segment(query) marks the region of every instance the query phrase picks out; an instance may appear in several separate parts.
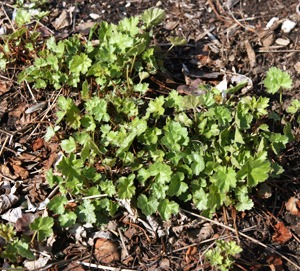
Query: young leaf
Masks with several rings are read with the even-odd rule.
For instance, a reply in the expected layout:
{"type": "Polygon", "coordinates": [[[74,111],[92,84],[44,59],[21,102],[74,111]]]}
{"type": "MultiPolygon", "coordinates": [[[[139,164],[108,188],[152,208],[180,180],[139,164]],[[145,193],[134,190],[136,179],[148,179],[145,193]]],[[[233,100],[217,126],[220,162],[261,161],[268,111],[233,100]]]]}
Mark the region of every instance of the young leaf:
{"type": "Polygon", "coordinates": [[[96,127],[96,125],[92,116],[86,114],[81,120],[82,125],[85,129],[86,127],[86,131],[93,131],[91,132],[95,131],[96,127]]]}
{"type": "Polygon", "coordinates": [[[139,92],[142,96],[143,95],[147,92],[149,88],[149,84],[147,83],[141,83],[134,85],[134,88],[133,88],[135,92],[139,92]]]}
{"type": "Polygon", "coordinates": [[[33,253],[29,248],[28,244],[24,242],[23,242],[20,240],[16,240],[15,245],[16,250],[17,248],[17,253],[21,255],[21,256],[26,258],[29,259],[33,260],[35,258],[33,253]]]}
{"type": "Polygon", "coordinates": [[[201,210],[206,210],[207,208],[208,197],[208,193],[204,193],[206,192],[202,189],[204,188],[201,188],[197,190],[193,193],[193,202],[198,209],[201,210]]]}
{"type": "Polygon", "coordinates": [[[88,199],[89,200],[84,200],[81,205],[77,206],[75,212],[79,220],[80,221],[86,223],[94,223],[96,222],[95,207],[93,203],[88,199]]]}
{"type": "Polygon", "coordinates": [[[63,196],[57,196],[53,198],[47,205],[48,208],[58,214],[63,214],[65,211],[65,206],[68,202],[67,198],[63,196]]]}
{"type": "Polygon", "coordinates": [[[267,77],[264,81],[264,84],[267,89],[268,92],[272,94],[276,93],[280,88],[284,88],[288,89],[292,88],[292,81],[289,74],[287,72],[283,72],[279,69],[275,67],[271,67],[267,73],[267,77]]]}
{"type": "Polygon", "coordinates": [[[236,187],[236,181],[237,183],[236,177],[236,173],[233,168],[229,167],[220,167],[216,173],[211,177],[210,181],[213,183],[215,183],[218,188],[220,193],[225,193],[230,191],[231,189],[236,187]]]}
{"type": "Polygon", "coordinates": [[[72,212],[67,212],[63,214],[60,215],[58,219],[60,223],[60,225],[64,228],[70,227],[75,224],[77,217],[77,216],[74,212],[70,211],[72,212]]]}
{"type": "Polygon", "coordinates": [[[156,198],[152,197],[148,199],[144,194],[141,194],[138,198],[137,205],[146,216],[148,216],[156,212],[159,204],[156,198]]]}
{"type": "Polygon", "coordinates": [[[184,95],[180,104],[180,108],[183,110],[193,109],[194,110],[199,106],[203,104],[204,101],[202,97],[201,96],[187,95],[185,97],[184,95]]]}
{"type": "Polygon", "coordinates": [[[139,27],[137,26],[139,22],[139,17],[137,16],[133,16],[129,18],[124,18],[119,22],[118,29],[122,31],[122,32],[129,33],[133,38],[139,31],[139,27]]]}
{"type": "Polygon", "coordinates": [[[167,183],[170,181],[172,173],[172,170],[170,166],[162,163],[160,162],[155,162],[155,163],[150,165],[149,168],[149,172],[151,176],[155,176],[156,183],[157,182],[163,184],[167,183]]]}
{"type": "Polygon", "coordinates": [[[155,182],[151,185],[150,192],[151,190],[151,194],[154,198],[158,199],[162,199],[166,198],[166,192],[168,189],[169,188],[168,185],[166,185],[156,182],[155,182]]]}
{"type": "Polygon", "coordinates": [[[160,116],[164,114],[165,109],[163,107],[165,101],[163,96],[156,97],[154,101],[150,101],[147,110],[147,115],[145,116],[149,117],[150,113],[152,113],[154,117],[158,118],[160,116]]]}
{"type": "Polygon", "coordinates": [[[69,139],[63,140],[61,144],[62,149],[67,153],[70,153],[75,151],[76,149],[76,143],[73,137],[71,136],[70,135],[69,139]]]}
{"type": "Polygon", "coordinates": [[[173,214],[177,214],[179,211],[179,206],[176,202],[172,201],[167,200],[169,199],[165,199],[161,201],[158,207],[158,210],[161,216],[164,221],[168,221],[172,213],[173,214]]]}
{"type": "Polygon", "coordinates": [[[37,233],[37,240],[39,241],[43,241],[52,234],[53,231],[52,228],[54,224],[54,219],[50,217],[37,217],[30,225],[30,230],[32,231],[36,231],[37,233]]]}
{"type": "Polygon", "coordinates": [[[179,111],[180,106],[182,102],[183,97],[179,95],[179,94],[176,90],[172,90],[166,98],[165,101],[166,101],[165,105],[170,108],[175,107],[177,111],[178,109],[179,111]]]}
{"type": "Polygon", "coordinates": [[[45,141],[47,142],[53,137],[54,137],[56,132],[59,131],[60,127],[61,126],[55,126],[53,129],[52,126],[49,126],[46,133],[45,137],[45,141]]]}
{"type": "Polygon", "coordinates": [[[161,139],[161,143],[165,145],[169,150],[176,151],[180,151],[181,148],[189,143],[188,131],[186,127],[182,127],[179,123],[172,120],[170,120],[164,128],[165,134],[163,138],[161,139]]]}
{"type": "Polygon", "coordinates": [[[126,199],[124,198],[131,199],[135,192],[135,187],[133,182],[135,178],[135,174],[132,174],[127,177],[123,177],[119,178],[118,183],[119,183],[117,187],[118,189],[118,195],[120,199],[126,199]]]}
{"type": "Polygon", "coordinates": [[[80,73],[84,74],[87,73],[88,69],[91,65],[92,62],[91,59],[88,58],[88,56],[82,53],[79,55],[77,55],[73,56],[70,67],[70,70],[71,72],[79,74],[80,73]]]}
{"type": "Polygon", "coordinates": [[[53,184],[61,184],[63,182],[63,178],[59,176],[55,175],[53,175],[52,168],[51,168],[47,171],[46,175],[46,179],[49,184],[51,188],[55,185],[53,184]]]}
{"type": "Polygon", "coordinates": [[[177,172],[176,174],[172,176],[172,179],[167,193],[172,196],[173,195],[179,196],[188,190],[188,185],[184,182],[183,182],[185,175],[184,177],[184,173],[180,172],[177,172]]]}
{"type": "Polygon", "coordinates": [[[280,151],[286,147],[284,146],[288,143],[289,139],[288,137],[279,133],[272,133],[269,138],[270,142],[271,142],[271,146],[273,150],[276,155],[279,155],[280,151]]]}
{"type": "Polygon", "coordinates": [[[107,103],[104,99],[100,99],[100,98],[96,96],[97,97],[93,97],[86,102],[85,105],[87,111],[95,116],[95,120],[99,122],[101,121],[105,121],[105,122],[109,121],[110,117],[109,116],[106,112],[107,107],[107,103]]]}
{"type": "Polygon", "coordinates": [[[101,181],[100,183],[100,187],[105,194],[108,194],[109,197],[111,197],[116,194],[115,186],[114,185],[112,181],[110,180],[104,180],[106,181],[101,181]]]}
{"type": "Polygon", "coordinates": [[[291,106],[287,108],[287,112],[293,114],[294,114],[298,111],[300,107],[300,103],[298,99],[296,99],[291,102],[291,106]]]}
{"type": "Polygon", "coordinates": [[[16,14],[15,21],[18,26],[19,27],[23,26],[25,24],[30,22],[30,20],[31,14],[25,10],[23,9],[18,9],[16,14]]]}
{"type": "Polygon", "coordinates": [[[86,79],[82,85],[81,97],[83,101],[88,101],[90,97],[89,92],[88,82],[86,79]]]}
{"type": "Polygon", "coordinates": [[[9,224],[5,225],[6,224],[0,224],[0,236],[6,240],[6,242],[11,242],[16,234],[15,230],[14,232],[14,227],[9,224]]]}
{"type": "Polygon", "coordinates": [[[183,46],[187,44],[187,40],[181,37],[171,37],[167,39],[173,44],[171,45],[178,46],[183,46]]]}
{"type": "Polygon", "coordinates": [[[268,172],[269,172],[271,168],[270,166],[270,162],[261,158],[256,158],[250,157],[247,162],[243,165],[241,169],[237,174],[237,179],[241,180],[245,178],[247,178],[247,183],[250,187],[254,187],[255,186],[259,183],[265,181],[268,177],[268,172]]]}
{"type": "Polygon", "coordinates": [[[141,20],[143,20],[147,28],[148,27],[154,26],[159,24],[165,16],[165,11],[161,9],[155,8],[151,8],[147,10],[140,16],[141,20]]]}

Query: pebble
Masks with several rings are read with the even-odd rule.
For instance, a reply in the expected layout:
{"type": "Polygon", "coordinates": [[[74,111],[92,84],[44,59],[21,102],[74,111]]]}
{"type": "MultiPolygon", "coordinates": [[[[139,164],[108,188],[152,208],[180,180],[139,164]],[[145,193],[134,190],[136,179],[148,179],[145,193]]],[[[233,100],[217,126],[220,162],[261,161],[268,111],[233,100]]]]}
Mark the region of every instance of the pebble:
{"type": "Polygon", "coordinates": [[[300,62],[297,62],[294,66],[295,69],[298,74],[300,74],[300,62]]]}
{"type": "Polygon", "coordinates": [[[162,1],[158,1],[156,4],[157,8],[158,7],[162,5],[162,1]]]}
{"type": "Polygon", "coordinates": [[[284,33],[289,33],[296,25],[296,23],[288,19],[284,21],[281,28],[284,33]]]}
{"type": "Polygon", "coordinates": [[[274,23],[275,22],[279,20],[279,18],[278,17],[274,17],[267,23],[266,28],[269,29],[270,29],[274,23]]]}
{"type": "Polygon", "coordinates": [[[288,39],[287,39],[280,38],[276,39],[275,43],[282,46],[287,46],[290,42],[290,40],[288,39]]]}
{"type": "Polygon", "coordinates": [[[100,18],[100,15],[99,15],[95,13],[91,13],[90,16],[93,20],[96,20],[100,18]]]}

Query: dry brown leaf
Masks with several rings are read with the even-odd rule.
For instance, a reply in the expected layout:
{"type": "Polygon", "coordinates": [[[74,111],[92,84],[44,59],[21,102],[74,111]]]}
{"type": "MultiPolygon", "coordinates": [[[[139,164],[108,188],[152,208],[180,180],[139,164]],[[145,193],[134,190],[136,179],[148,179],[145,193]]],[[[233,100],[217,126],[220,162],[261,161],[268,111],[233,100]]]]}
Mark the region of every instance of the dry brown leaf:
{"type": "Polygon", "coordinates": [[[73,211],[74,213],[76,206],[77,208],[77,203],[73,202],[70,202],[66,204],[65,207],[68,211],[73,211]]]}
{"type": "Polygon", "coordinates": [[[71,263],[67,266],[66,270],[71,271],[85,271],[85,270],[79,263],[73,262],[71,263]]]}
{"type": "Polygon", "coordinates": [[[76,27],[76,31],[79,32],[84,35],[88,35],[91,29],[95,24],[95,22],[83,22],[85,23],[81,23],[76,27]]]}
{"type": "Polygon", "coordinates": [[[193,255],[197,253],[197,247],[193,246],[194,247],[189,247],[186,253],[185,257],[186,261],[188,264],[192,262],[194,259],[193,255]]]}
{"type": "Polygon", "coordinates": [[[18,119],[19,119],[24,111],[25,111],[25,106],[27,105],[25,102],[20,104],[11,111],[9,113],[10,116],[13,116],[17,118],[18,119]]]}
{"type": "Polygon", "coordinates": [[[271,197],[272,195],[272,188],[268,185],[265,183],[264,183],[260,185],[258,193],[258,196],[261,198],[267,199],[271,197]]]}
{"type": "Polygon", "coordinates": [[[249,41],[247,40],[246,39],[245,44],[247,53],[249,61],[250,67],[253,68],[256,66],[256,57],[255,52],[252,47],[249,41]]]}
{"type": "Polygon", "coordinates": [[[10,170],[8,166],[4,165],[0,165],[0,173],[3,175],[12,179],[16,179],[16,176],[13,175],[10,170]]]}
{"type": "Polygon", "coordinates": [[[33,151],[37,151],[38,150],[44,146],[44,140],[41,138],[36,139],[33,143],[32,146],[33,151]]]}
{"type": "Polygon", "coordinates": [[[0,213],[2,213],[7,210],[9,209],[15,204],[19,201],[19,196],[15,195],[12,193],[8,194],[6,194],[0,195],[0,213]]]}
{"type": "Polygon", "coordinates": [[[292,236],[292,234],[289,229],[285,226],[283,222],[280,222],[275,225],[275,227],[276,231],[272,238],[272,240],[281,244],[282,244],[289,240],[292,236]]]}
{"type": "Polygon", "coordinates": [[[166,258],[163,258],[160,262],[160,268],[166,270],[164,269],[169,270],[170,268],[170,260],[166,258]]]}
{"type": "Polygon", "coordinates": [[[47,161],[45,161],[45,165],[44,168],[46,172],[50,169],[56,160],[58,156],[57,153],[53,152],[52,151],[47,161]]]}
{"type": "Polygon", "coordinates": [[[22,167],[17,165],[12,165],[14,170],[14,174],[18,177],[21,177],[22,180],[27,179],[29,175],[29,172],[22,167]]]}
{"type": "Polygon", "coordinates": [[[0,101],[0,120],[1,120],[3,116],[6,112],[7,111],[8,105],[7,99],[2,99],[4,100],[0,101]]]}
{"type": "Polygon", "coordinates": [[[209,239],[214,233],[214,231],[212,227],[211,223],[207,223],[202,226],[204,227],[201,227],[200,231],[197,236],[197,238],[198,236],[200,241],[201,241],[209,239]]]}
{"type": "Polygon", "coordinates": [[[130,228],[125,232],[124,233],[124,234],[129,240],[133,238],[133,236],[134,236],[136,235],[138,231],[136,227],[132,227],[130,228]]]}
{"type": "Polygon", "coordinates": [[[298,199],[294,197],[291,197],[287,203],[285,205],[287,210],[291,212],[291,214],[300,216],[300,203],[298,199]]]}
{"type": "Polygon", "coordinates": [[[24,152],[19,155],[21,156],[18,156],[18,159],[22,160],[24,162],[33,162],[31,161],[36,162],[41,161],[41,158],[35,155],[30,154],[26,153],[25,154],[24,152]]]}
{"type": "Polygon", "coordinates": [[[100,238],[96,240],[95,245],[95,257],[96,257],[98,261],[108,264],[114,261],[119,261],[120,259],[120,254],[118,251],[118,246],[110,240],[100,238]]]}
{"type": "Polygon", "coordinates": [[[279,255],[273,254],[271,255],[270,255],[268,259],[265,260],[270,264],[270,269],[275,271],[281,271],[285,270],[283,269],[281,257],[277,256],[279,255]]]}
{"type": "Polygon", "coordinates": [[[11,87],[11,82],[10,84],[6,82],[2,81],[0,81],[0,96],[5,93],[9,91],[11,87]]]}
{"type": "Polygon", "coordinates": [[[16,230],[19,231],[23,231],[28,233],[29,235],[30,233],[29,225],[40,215],[37,212],[36,214],[30,213],[26,213],[21,215],[23,216],[19,218],[18,218],[16,222],[16,230]]]}

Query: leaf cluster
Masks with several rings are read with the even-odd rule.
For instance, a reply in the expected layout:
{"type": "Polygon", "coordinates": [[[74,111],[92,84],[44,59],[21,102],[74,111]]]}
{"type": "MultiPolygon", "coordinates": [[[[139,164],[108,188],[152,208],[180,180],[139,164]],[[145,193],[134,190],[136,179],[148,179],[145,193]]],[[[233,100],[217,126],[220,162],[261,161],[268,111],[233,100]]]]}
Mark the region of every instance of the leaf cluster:
{"type": "Polygon", "coordinates": [[[226,271],[231,270],[232,266],[233,265],[235,261],[233,257],[242,251],[241,247],[237,245],[235,241],[230,241],[224,242],[223,240],[220,240],[216,241],[216,247],[212,249],[208,249],[205,253],[205,262],[209,262],[212,267],[216,268],[216,270],[226,271]]]}
{"type": "Polygon", "coordinates": [[[5,240],[5,244],[2,248],[1,258],[3,258],[7,259],[12,262],[21,262],[22,258],[23,257],[29,259],[34,259],[34,255],[32,251],[30,249],[28,240],[25,238],[20,239],[17,237],[13,227],[9,224],[0,224],[0,236],[5,240]]]}
{"type": "MultiPolygon", "coordinates": [[[[151,38],[153,34],[152,28],[156,25],[159,24],[164,16],[164,11],[155,8],[147,10],[140,16],[135,16],[121,20],[118,25],[108,23],[104,21],[94,26],[91,30],[88,40],[85,41],[80,35],[70,37],[66,39],[57,42],[53,36],[45,42],[46,48],[38,52],[33,63],[27,67],[24,71],[18,75],[18,83],[25,81],[33,83],[33,88],[40,89],[52,88],[59,89],[63,87],[70,89],[75,89],[86,80],[92,80],[97,86],[91,91],[97,93],[105,93],[110,92],[114,95],[121,96],[143,95],[148,89],[148,84],[141,82],[152,74],[156,73],[159,68],[160,60],[156,58],[154,47],[150,46],[151,38]],[[91,42],[92,37],[97,39],[99,42],[96,46],[91,42]]],[[[85,89],[83,95],[88,95],[89,90],[85,89]]]]}
{"type": "Polygon", "coordinates": [[[265,181],[269,176],[278,177],[283,170],[278,164],[270,161],[268,153],[278,154],[291,139],[290,127],[285,130],[284,134],[271,132],[267,123],[260,123],[261,118],[267,118],[268,98],[245,97],[240,100],[222,104],[209,92],[201,97],[189,96],[182,97],[174,90],[166,97],[160,96],[148,103],[145,110],[129,97],[111,99],[110,94],[103,98],[92,97],[84,103],[84,110],[80,110],[70,98],[60,97],[58,103],[59,108],[57,126],[48,130],[46,138],[50,139],[59,129],[58,123],[64,118],[67,124],[74,132],[61,142],[61,147],[68,156],[63,157],[57,168],[64,177],[56,176],[49,170],[47,178],[50,185],[59,184],[62,194],[72,193],[78,197],[106,194],[105,198],[98,201],[87,201],[90,206],[89,211],[94,211],[95,215],[80,215],[80,212],[87,212],[88,208],[76,207],[75,212],[70,213],[62,207],[68,202],[66,196],[52,199],[49,208],[62,215],[72,216],[74,222],[78,219],[96,223],[98,215],[112,216],[118,208],[118,199],[130,199],[146,216],[158,212],[165,221],[173,213],[177,213],[180,202],[192,202],[205,216],[210,216],[223,205],[234,205],[237,210],[242,211],[252,209],[253,203],[249,196],[252,188],[265,181]],[[164,115],[167,108],[173,110],[173,115],[168,117],[164,115]]]}

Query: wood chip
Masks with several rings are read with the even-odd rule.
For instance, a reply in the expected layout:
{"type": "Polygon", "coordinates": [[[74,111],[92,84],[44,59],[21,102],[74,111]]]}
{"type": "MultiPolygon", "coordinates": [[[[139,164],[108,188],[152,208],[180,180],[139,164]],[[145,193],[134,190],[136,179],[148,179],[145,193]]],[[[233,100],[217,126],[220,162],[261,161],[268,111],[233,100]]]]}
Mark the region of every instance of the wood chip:
{"type": "Polygon", "coordinates": [[[287,39],[280,38],[276,39],[275,43],[282,46],[287,46],[290,42],[290,40],[288,39],[287,39]]]}
{"type": "Polygon", "coordinates": [[[255,52],[252,47],[249,41],[247,40],[246,39],[245,44],[247,53],[249,60],[250,67],[253,68],[256,66],[256,57],[255,52]]]}

